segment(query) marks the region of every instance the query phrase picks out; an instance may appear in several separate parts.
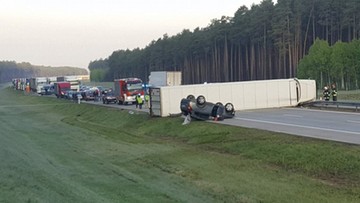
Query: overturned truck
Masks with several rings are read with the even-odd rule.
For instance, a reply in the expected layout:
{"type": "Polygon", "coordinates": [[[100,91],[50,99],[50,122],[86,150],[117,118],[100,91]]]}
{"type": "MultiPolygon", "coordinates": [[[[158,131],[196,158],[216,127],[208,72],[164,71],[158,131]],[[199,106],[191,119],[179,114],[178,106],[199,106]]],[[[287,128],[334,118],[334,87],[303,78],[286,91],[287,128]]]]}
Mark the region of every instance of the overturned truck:
{"type": "Polygon", "coordinates": [[[190,85],[173,86],[157,87],[151,88],[151,115],[164,117],[183,113],[179,107],[180,101],[190,95],[201,95],[205,97],[207,101],[218,102],[223,104],[230,103],[233,105],[235,111],[266,108],[290,107],[297,106],[302,103],[316,100],[316,85],[315,80],[301,80],[294,78],[290,79],[265,80],[221,83],[214,83],[190,85]]]}

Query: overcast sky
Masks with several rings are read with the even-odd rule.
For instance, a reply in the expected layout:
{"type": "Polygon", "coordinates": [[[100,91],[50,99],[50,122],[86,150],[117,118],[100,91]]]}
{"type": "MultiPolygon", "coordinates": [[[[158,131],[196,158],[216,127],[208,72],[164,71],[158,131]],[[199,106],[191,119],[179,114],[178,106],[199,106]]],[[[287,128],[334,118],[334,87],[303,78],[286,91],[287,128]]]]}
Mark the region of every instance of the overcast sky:
{"type": "Polygon", "coordinates": [[[153,40],[160,38],[166,33],[170,36],[180,33],[184,29],[202,28],[207,26],[212,19],[219,19],[222,15],[233,17],[237,9],[243,5],[250,7],[253,3],[259,4],[262,0],[0,0],[0,60],[13,60],[17,62],[29,62],[34,65],[59,66],[70,66],[86,68],[91,60],[106,58],[115,50],[126,49],[143,48],[153,40]]]}

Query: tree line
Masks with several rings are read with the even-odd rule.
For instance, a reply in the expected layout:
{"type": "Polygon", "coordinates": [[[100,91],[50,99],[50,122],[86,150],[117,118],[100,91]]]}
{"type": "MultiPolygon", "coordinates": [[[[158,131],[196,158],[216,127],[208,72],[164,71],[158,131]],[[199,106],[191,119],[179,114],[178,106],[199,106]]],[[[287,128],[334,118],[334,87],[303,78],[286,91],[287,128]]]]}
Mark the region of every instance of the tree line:
{"type": "Polygon", "coordinates": [[[89,67],[92,77],[100,80],[111,81],[116,78],[137,76],[146,81],[150,71],[182,71],[184,84],[193,84],[207,82],[221,82],[289,78],[297,76],[299,61],[308,53],[309,49],[317,38],[325,41],[331,46],[338,42],[350,42],[360,37],[360,0],[280,0],[275,4],[270,0],[263,0],[259,5],[252,5],[250,9],[242,5],[235,13],[233,17],[224,16],[219,19],[213,19],[206,28],[197,28],[192,31],[185,29],[180,33],[173,36],[164,35],[160,38],[151,42],[144,48],[138,48],[131,50],[115,50],[107,59],[101,59],[90,62],[89,67]]]}
{"type": "Polygon", "coordinates": [[[360,73],[360,40],[355,40],[348,43],[339,41],[334,44],[331,47],[327,41],[317,39],[314,44],[310,47],[309,54],[307,55],[300,61],[298,71],[298,77],[303,78],[311,78],[316,80],[319,88],[326,86],[329,86],[334,83],[336,84],[338,88],[347,90],[354,89],[359,89],[360,73]]]}
{"type": "Polygon", "coordinates": [[[0,61],[0,83],[4,82],[8,82],[12,80],[14,78],[20,78],[43,77],[61,76],[74,75],[87,75],[88,71],[84,69],[80,68],[68,67],[58,67],[40,66],[36,66],[29,63],[24,62],[22,63],[17,63],[14,61],[0,61]]]}

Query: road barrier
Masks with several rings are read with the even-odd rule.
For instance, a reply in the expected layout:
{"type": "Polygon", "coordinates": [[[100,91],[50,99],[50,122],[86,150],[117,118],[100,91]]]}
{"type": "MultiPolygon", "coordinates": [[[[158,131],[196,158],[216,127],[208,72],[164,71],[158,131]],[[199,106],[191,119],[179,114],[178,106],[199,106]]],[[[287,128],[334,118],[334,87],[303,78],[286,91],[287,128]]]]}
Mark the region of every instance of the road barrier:
{"type": "Polygon", "coordinates": [[[355,102],[337,101],[327,101],[317,100],[319,101],[314,101],[306,103],[303,103],[302,106],[306,106],[324,108],[329,108],[346,109],[352,109],[354,108],[356,112],[358,111],[360,106],[360,102],[355,102]]]}

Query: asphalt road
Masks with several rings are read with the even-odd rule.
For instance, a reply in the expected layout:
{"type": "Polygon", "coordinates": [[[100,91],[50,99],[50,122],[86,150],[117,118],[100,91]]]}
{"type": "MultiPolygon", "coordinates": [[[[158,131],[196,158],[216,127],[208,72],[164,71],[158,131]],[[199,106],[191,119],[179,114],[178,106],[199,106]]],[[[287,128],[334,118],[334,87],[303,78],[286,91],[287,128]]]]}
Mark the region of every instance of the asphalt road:
{"type": "MultiPolygon", "coordinates": [[[[342,142],[354,144],[360,144],[360,113],[343,112],[337,111],[318,110],[303,108],[278,108],[274,109],[265,109],[242,111],[238,111],[233,119],[226,119],[217,123],[223,124],[260,129],[308,137],[342,142]]],[[[89,101],[85,103],[112,107],[115,108],[119,108],[124,110],[148,112],[150,111],[143,106],[143,110],[136,109],[134,105],[101,104],[103,102],[97,102],[89,101]]]]}
{"type": "Polygon", "coordinates": [[[260,129],[277,132],[281,132],[296,135],[329,140],[355,144],[360,144],[360,113],[356,113],[333,111],[317,110],[302,108],[282,108],[278,109],[266,109],[247,111],[242,111],[236,112],[236,116],[232,119],[227,119],[218,123],[260,129]]]}

